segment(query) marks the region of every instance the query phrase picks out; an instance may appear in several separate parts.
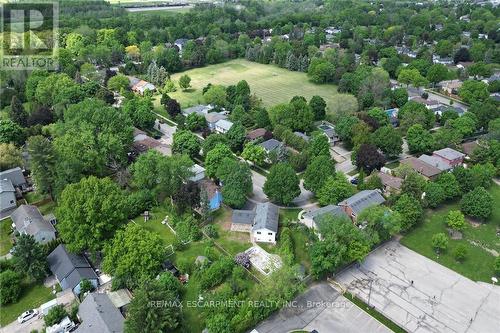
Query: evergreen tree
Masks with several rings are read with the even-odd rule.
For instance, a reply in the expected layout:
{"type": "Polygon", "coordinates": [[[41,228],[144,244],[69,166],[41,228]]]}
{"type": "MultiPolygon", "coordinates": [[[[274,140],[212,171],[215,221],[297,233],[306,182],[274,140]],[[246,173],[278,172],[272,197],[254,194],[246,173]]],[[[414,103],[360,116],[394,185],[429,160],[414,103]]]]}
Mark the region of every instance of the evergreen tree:
{"type": "Polygon", "coordinates": [[[25,127],[27,124],[28,115],[23,106],[21,102],[17,97],[15,94],[12,98],[11,102],[11,106],[9,116],[10,117],[12,121],[16,123],[22,127],[25,127]]]}

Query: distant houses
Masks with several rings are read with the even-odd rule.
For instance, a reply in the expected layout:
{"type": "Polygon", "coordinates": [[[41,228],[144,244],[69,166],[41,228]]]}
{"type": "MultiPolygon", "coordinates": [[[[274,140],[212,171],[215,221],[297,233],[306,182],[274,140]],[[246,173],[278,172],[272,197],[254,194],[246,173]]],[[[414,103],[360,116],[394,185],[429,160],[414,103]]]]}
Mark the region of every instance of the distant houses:
{"type": "Polygon", "coordinates": [[[172,154],[171,146],[163,143],[153,138],[148,135],[143,131],[136,128],[134,128],[133,136],[132,151],[133,155],[139,155],[144,153],[151,149],[157,151],[163,155],[167,156],[171,156],[172,154]]]}
{"type": "Polygon", "coordinates": [[[340,139],[337,134],[335,130],[335,126],[329,122],[323,121],[318,125],[318,129],[329,139],[330,144],[336,145],[335,144],[340,141],[340,139]]]}
{"type": "Polygon", "coordinates": [[[53,225],[55,222],[52,217],[43,217],[37,206],[29,205],[22,205],[12,212],[11,217],[13,222],[13,226],[19,234],[24,234],[32,236],[35,240],[37,242],[41,244],[45,244],[55,239],[56,237],[56,231],[53,225]]]}
{"type": "Polygon", "coordinates": [[[250,142],[254,142],[262,140],[264,141],[268,140],[272,138],[272,133],[269,131],[263,128],[258,128],[248,132],[246,135],[246,139],[250,142]]]}
{"type": "Polygon", "coordinates": [[[153,84],[144,80],[132,76],[128,76],[129,82],[129,88],[133,91],[142,95],[147,91],[155,91],[157,87],[153,84]]]}
{"type": "Polygon", "coordinates": [[[279,210],[278,206],[268,202],[266,203],[258,203],[254,210],[233,210],[232,218],[231,231],[245,232],[249,232],[252,242],[276,243],[276,238],[278,231],[279,210]]]}
{"type": "Polygon", "coordinates": [[[402,164],[409,165],[413,170],[422,175],[425,179],[434,180],[442,171],[448,171],[462,164],[466,155],[451,148],[445,148],[433,152],[432,156],[424,154],[417,158],[412,156],[401,161],[402,164]]]}
{"type": "Polygon", "coordinates": [[[266,154],[265,159],[266,163],[272,163],[272,159],[271,158],[272,154],[276,154],[279,155],[280,150],[284,149],[285,145],[281,142],[273,138],[263,142],[259,144],[264,150],[266,154]]]}
{"type": "Polygon", "coordinates": [[[211,105],[197,105],[192,107],[186,108],[182,110],[182,114],[186,117],[193,113],[195,113],[204,117],[207,123],[207,125],[210,131],[220,133],[222,134],[227,133],[232,126],[234,124],[226,118],[228,118],[226,111],[214,112],[216,111],[210,112],[215,108],[211,105]]]}

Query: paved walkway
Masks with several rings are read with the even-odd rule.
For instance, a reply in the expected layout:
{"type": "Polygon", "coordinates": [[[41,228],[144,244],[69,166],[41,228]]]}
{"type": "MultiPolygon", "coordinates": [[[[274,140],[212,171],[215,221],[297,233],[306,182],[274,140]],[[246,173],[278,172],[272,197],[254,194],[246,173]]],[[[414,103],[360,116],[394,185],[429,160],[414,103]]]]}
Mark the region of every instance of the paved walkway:
{"type": "Polygon", "coordinates": [[[307,291],[295,298],[292,302],[276,313],[258,325],[255,329],[258,333],[287,333],[296,330],[304,330],[309,331],[316,330],[322,333],[330,332],[355,333],[365,332],[376,333],[388,333],[392,331],[366,313],[344,297],[326,282],[320,282],[309,287],[307,291]]]}
{"type": "Polygon", "coordinates": [[[427,332],[440,333],[447,332],[498,333],[500,325],[500,287],[474,282],[443,266],[403,246],[394,240],[383,245],[370,254],[359,267],[353,266],[335,277],[336,281],[370,305],[399,325],[410,332],[422,333],[427,332]]]}

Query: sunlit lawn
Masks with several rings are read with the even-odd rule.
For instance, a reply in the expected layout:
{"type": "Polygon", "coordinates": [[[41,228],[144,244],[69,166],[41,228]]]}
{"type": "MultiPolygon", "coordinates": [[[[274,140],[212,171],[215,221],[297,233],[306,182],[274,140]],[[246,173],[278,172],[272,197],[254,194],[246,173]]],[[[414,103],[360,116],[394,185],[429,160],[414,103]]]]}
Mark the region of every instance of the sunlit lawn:
{"type": "Polygon", "coordinates": [[[426,211],[425,221],[408,233],[401,241],[402,244],[417,252],[475,281],[481,281],[490,282],[493,275],[493,271],[494,255],[478,245],[480,243],[484,247],[495,251],[500,252],[500,240],[496,235],[496,231],[500,224],[500,186],[494,184],[489,191],[494,196],[494,208],[493,213],[488,221],[478,226],[473,226],[467,223],[467,228],[463,231],[463,240],[455,240],[449,239],[448,249],[438,257],[432,247],[432,235],[442,232],[447,234],[446,223],[446,216],[450,210],[458,210],[460,205],[456,202],[441,206],[439,209],[426,211]],[[463,263],[457,262],[453,256],[453,252],[459,244],[464,244],[467,249],[467,256],[463,263]],[[471,240],[478,244],[471,244],[471,240]]]}
{"type": "Polygon", "coordinates": [[[3,255],[7,254],[12,247],[12,243],[10,235],[11,233],[11,226],[12,222],[11,218],[7,218],[1,221],[0,222],[0,256],[3,255]]]}
{"type": "Polygon", "coordinates": [[[148,221],[145,221],[144,217],[140,216],[136,217],[133,221],[148,230],[154,232],[158,234],[164,242],[165,245],[169,245],[174,244],[175,236],[168,226],[160,223],[163,221],[167,215],[171,215],[169,209],[163,206],[158,206],[153,208],[150,212],[150,217],[148,221]]]}
{"type": "Polygon", "coordinates": [[[4,326],[8,324],[17,319],[20,314],[27,310],[37,308],[41,305],[55,298],[51,291],[51,288],[47,288],[41,284],[30,284],[26,282],[23,285],[21,295],[19,301],[13,304],[4,305],[0,307],[0,325],[4,326]]]}
{"type": "MultiPolygon", "coordinates": [[[[181,75],[188,74],[191,78],[191,84],[192,88],[185,92],[179,89],[175,92],[169,94],[172,98],[176,99],[180,102],[182,107],[187,107],[203,103],[202,90],[208,83],[223,85],[227,86],[235,84],[241,80],[246,80],[250,86],[251,90],[257,97],[262,99],[264,106],[268,107],[276,104],[288,102],[296,95],[304,96],[309,100],[313,95],[318,95],[324,98],[327,103],[328,108],[333,111],[338,110],[339,106],[338,98],[339,94],[335,85],[329,84],[320,85],[311,83],[305,73],[291,71],[272,65],[268,65],[252,62],[242,59],[236,59],[224,63],[197,68],[178,73],[172,75],[172,79],[177,83],[181,75]]],[[[159,104],[159,96],[156,104],[159,104]]]]}

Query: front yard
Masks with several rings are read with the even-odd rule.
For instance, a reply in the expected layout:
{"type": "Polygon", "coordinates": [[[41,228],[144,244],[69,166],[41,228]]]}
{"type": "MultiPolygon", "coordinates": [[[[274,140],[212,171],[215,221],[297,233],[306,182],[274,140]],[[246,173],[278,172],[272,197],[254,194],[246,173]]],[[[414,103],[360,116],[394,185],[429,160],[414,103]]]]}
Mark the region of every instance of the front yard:
{"type": "Polygon", "coordinates": [[[450,210],[455,210],[459,209],[459,203],[456,202],[444,205],[438,209],[432,210],[427,210],[423,223],[412,230],[401,240],[402,244],[415,251],[461,274],[475,281],[482,281],[491,283],[491,277],[494,276],[493,267],[495,257],[500,251],[500,240],[497,235],[497,231],[500,225],[500,186],[493,184],[489,191],[492,195],[495,203],[492,215],[487,222],[479,224],[468,223],[463,233],[463,238],[460,240],[455,240],[449,239],[448,249],[438,257],[432,247],[432,235],[442,232],[448,234],[445,222],[446,216],[450,210]],[[461,263],[454,258],[453,253],[459,244],[463,244],[467,250],[467,254],[465,260],[461,263]]]}

